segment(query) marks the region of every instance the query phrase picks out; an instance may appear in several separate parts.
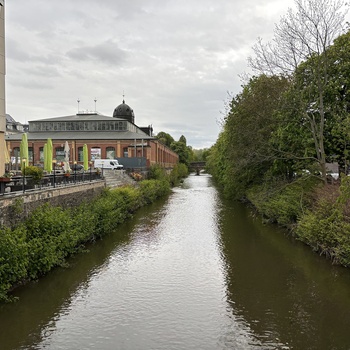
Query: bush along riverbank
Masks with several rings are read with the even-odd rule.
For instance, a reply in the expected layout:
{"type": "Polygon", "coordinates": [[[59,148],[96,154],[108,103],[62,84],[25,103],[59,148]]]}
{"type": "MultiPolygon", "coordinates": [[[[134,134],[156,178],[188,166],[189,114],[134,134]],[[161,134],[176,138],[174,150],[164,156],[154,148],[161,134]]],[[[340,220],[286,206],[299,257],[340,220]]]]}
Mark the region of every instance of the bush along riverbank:
{"type": "Polygon", "coordinates": [[[10,300],[8,293],[15,286],[30,280],[34,280],[47,273],[56,266],[63,266],[67,257],[81,250],[85,243],[96,240],[114,231],[117,225],[127,220],[138,208],[151,203],[170,192],[172,184],[176,184],[179,179],[187,175],[187,170],[180,165],[168,176],[163,170],[157,167],[152,168],[151,179],[141,181],[137,187],[123,187],[112,189],[107,189],[93,201],[74,208],[65,209],[61,207],[55,207],[45,204],[37,209],[22,223],[12,229],[5,227],[0,228],[0,301],[10,300]]]}
{"type": "Polygon", "coordinates": [[[307,244],[316,252],[327,257],[335,264],[339,264],[349,268],[350,264],[350,177],[343,176],[340,183],[330,184],[325,184],[315,177],[309,176],[303,176],[295,181],[287,183],[272,186],[268,188],[265,186],[256,186],[248,191],[247,198],[262,216],[266,220],[270,222],[275,222],[289,229],[295,238],[307,244]]]}

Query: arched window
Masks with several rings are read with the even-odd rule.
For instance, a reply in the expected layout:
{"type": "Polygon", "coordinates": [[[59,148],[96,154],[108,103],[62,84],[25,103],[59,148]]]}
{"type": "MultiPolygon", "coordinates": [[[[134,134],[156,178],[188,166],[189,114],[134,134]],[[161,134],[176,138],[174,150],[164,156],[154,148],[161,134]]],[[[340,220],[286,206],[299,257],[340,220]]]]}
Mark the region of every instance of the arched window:
{"type": "Polygon", "coordinates": [[[109,159],[115,159],[115,148],[113,147],[107,147],[106,150],[106,158],[109,159]]]}
{"type": "Polygon", "coordinates": [[[101,149],[102,148],[98,147],[95,146],[91,148],[91,160],[97,159],[101,159],[102,158],[101,149]]]}

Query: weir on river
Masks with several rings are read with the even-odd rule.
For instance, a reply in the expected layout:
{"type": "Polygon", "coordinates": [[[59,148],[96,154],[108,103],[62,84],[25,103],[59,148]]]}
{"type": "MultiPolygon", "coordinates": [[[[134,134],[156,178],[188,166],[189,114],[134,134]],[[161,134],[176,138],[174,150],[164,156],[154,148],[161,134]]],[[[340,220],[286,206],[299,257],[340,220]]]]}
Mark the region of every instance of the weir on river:
{"type": "Polygon", "coordinates": [[[154,350],[207,349],[297,349],[337,350],[350,348],[349,324],[350,318],[350,271],[333,265],[302,244],[294,240],[283,230],[271,225],[265,225],[243,205],[224,200],[213,185],[209,175],[188,176],[181,188],[175,188],[169,197],[139,211],[133,219],[117,228],[116,232],[88,247],[89,251],[69,259],[69,268],[58,268],[42,279],[15,290],[14,294],[20,298],[18,302],[0,306],[0,350],[27,349],[150,349],[154,350]]]}

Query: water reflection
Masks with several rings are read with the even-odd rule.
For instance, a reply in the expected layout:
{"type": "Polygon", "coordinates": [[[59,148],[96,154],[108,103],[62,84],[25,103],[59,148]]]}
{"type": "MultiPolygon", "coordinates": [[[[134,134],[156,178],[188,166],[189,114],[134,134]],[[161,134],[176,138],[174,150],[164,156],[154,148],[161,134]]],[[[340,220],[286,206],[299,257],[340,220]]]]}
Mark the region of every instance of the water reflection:
{"type": "Polygon", "coordinates": [[[252,219],[249,210],[239,205],[224,202],[221,213],[221,228],[224,254],[228,266],[227,273],[227,282],[230,299],[236,314],[241,315],[249,324],[253,332],[263,345],[269,348],[286,349],[350,349],[350,339],[346,331],[347,325],[350,320],[350,298],[349,289],[350,283],[348,271],[342,268],[330,266],[328,262],[314,254],[305,246],[284,235],[283,231],[273,226],[263,225],[259,219],[252,219]]]}
{"type": "Polygon", "coordinates": [[[210,176],[189,176],[181,188],[175,188],[170,197],[140,211],[133,220],[118,228],[116,233],[91,246],[89,253],[79,255],[70,261],[71,265],[69,269],[58,269],[44,279],[16,291],[21,300],[17,303],[2,306],[0,310],[0,342],[2,350],[23,349],[165,349],[170,350],[189,349],[254,349],[349,349],[348,332],[350,301],[350,282],[348,270],[334,267],[274,226],[264,226],[259,219],[253,218],[246,207],[225,201],[212,185],[210,176]]]}

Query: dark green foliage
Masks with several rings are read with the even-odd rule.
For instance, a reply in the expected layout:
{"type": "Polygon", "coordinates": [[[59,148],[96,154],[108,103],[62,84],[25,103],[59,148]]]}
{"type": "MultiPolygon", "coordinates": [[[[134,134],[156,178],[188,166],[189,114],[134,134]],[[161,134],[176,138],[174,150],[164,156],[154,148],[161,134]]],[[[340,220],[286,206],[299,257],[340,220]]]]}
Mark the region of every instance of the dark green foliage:
{"type": "Polygon", "coordinates": [[[165,132],[160,132],[156,135],[156,139],[157,139],[164,144],[169,147],[174,142],[174,138],[169,134],[165,132]]]}
{"type": "Polygon", "coordinates": [[[142,199],[145,204],[149,204],[153,202],[158,198],[167,194],[170,192],[170,185],[168,181],[166,180],[159,180],[161,181],[153,180],[145,180],[140,183],[140,190],[142,199]]]}
{"type": "Polygon", "coordinates": [[[188,168],[185,164],[181,163],[180,163],[176,165],[175,166],[170,173],[169,178],[170,185],[173,186],[177,185],[179,183],[180,179],[185,178],[187,175],[188,177],[188,168]]]}
{"type": "Polygon", "coordinates": [[[316,251],[329,257],[334,263],[341,264],[345,266],[350,266],[350,207],[349,203],[350,197],[350,178],[343,177],[339,192],[332,196],[328,195],[324,189],[312,209],[307,211],[300,221],[296,231],[296,234],[298,238],[312,247],[316,251]]]}
{"type": "Polygon", "coordinates": [[[150,167],[148,174],[148,179],[161,180],[163,180],[167,177],[166,172],[164,168],[157,164],[155,164],[150,167]]]}
{"type": "Polygon", "coordinates": [[[235,198],[244,197],[246,190],[255,185],[263,182],[265,174],[270,171],[278,157],[271,141],[272,136],[277,133],[280,126],[280,121],[277,114],[284,101],[283,96],[289,85],[288,80],[277,76],[268,77],[263,75],[253,78],[243,87],[243,91],[231,100],[229,113],[225,119],[224,128],[216,143],[211,149],[207,161],[208,169],[223,188],[226,195],[235,198]]]}
{"type": "Polygon", "coordinates": [[[70,247],[76,243],[71,234],[71,226],[75,223],[68,210],[65,210],[60,207],[53,207],[46,204],[34,211],[30,217],[26,220],[25,225],[27,236],[29,259],[28,277],[35,278],[51,270],[55,266],[60,265],[70,251],[70,247]]]}
{"type": "Polygon", "coordinates": [[[312,199],[311,195],[314,189],[322,184],[318,178],[311,176],[306,176],[291,182],[278,182],[261,185],[252,188],[247,192],[247,197],[250,201],[264,217],[268,218],[269,221],[274,222],[286,227],[292,228],[303,215],[306,210],[311,207],[312,199]]]}
{"type": "Polygon", "coordinates": [[[103,236],[117,230],[117,226],[126,220],[141,206],[152,202],[170,192],[170,185],[168,177],[164,176],[162,180],[145,180],[140,182],[138,187],[125,187],[104,190],[103,194],[90,203],[84,203],[77,208],[64,209],[60,207],[53,207],[47,204],[36,209],[22,225],[14,229],[6,228],[0,228],[0,302],[8,299],[7,293],[13,286],[26,280],[37,278],[46,273],[56,266],[63,265],[67,256],[76,252],[87,242],[103,236]]]}
{"type": "Polygon", "coordinates": [[[193,157],[192,149],[191,147],[186,145],[187,144],[181,141],[174,141],[170,146],[170,147],[174,152],[178,154],[179,158],[179,162],[184,164],[187,166],[188,166],[193,157]]]}
{"type": "Polygon", "coordinates": [[[34,183],[38,184],[43,176],[43,169],[35,166],[27,166],[25,169],[25,175],[27,176],[31,176],[33,180],[34,183]]]}
{"type": "Polygon", "coordinates": [[[194,149],[192,150],[193,154],[193,161],[206,161],[207,158],[210,152],[211,151],[207,148],[203,148],[205,149],[194,149]]]}
{"type": "Polygon", "coordinates": [[[100,198],[93,203],[93,211],[97,224],[95,228],[94,236],[100,237],[107,233],[112,232],[118,225],[126,220],[131,214],[134,211],[140,206],[140,195],[136,195],[135,189],[120,188],[116,189],[107,189],[100,198]]]}
{"type": "Polygon", "coordinates": [[[14,284],[26,278],[27,274],[27,269],[29,264],[28,251],[26,240],[25,227],[21,226],[11,231],[9,228],[4,228],[0,229],[0,300],[8,300],[7,292],[14,284]]]}

